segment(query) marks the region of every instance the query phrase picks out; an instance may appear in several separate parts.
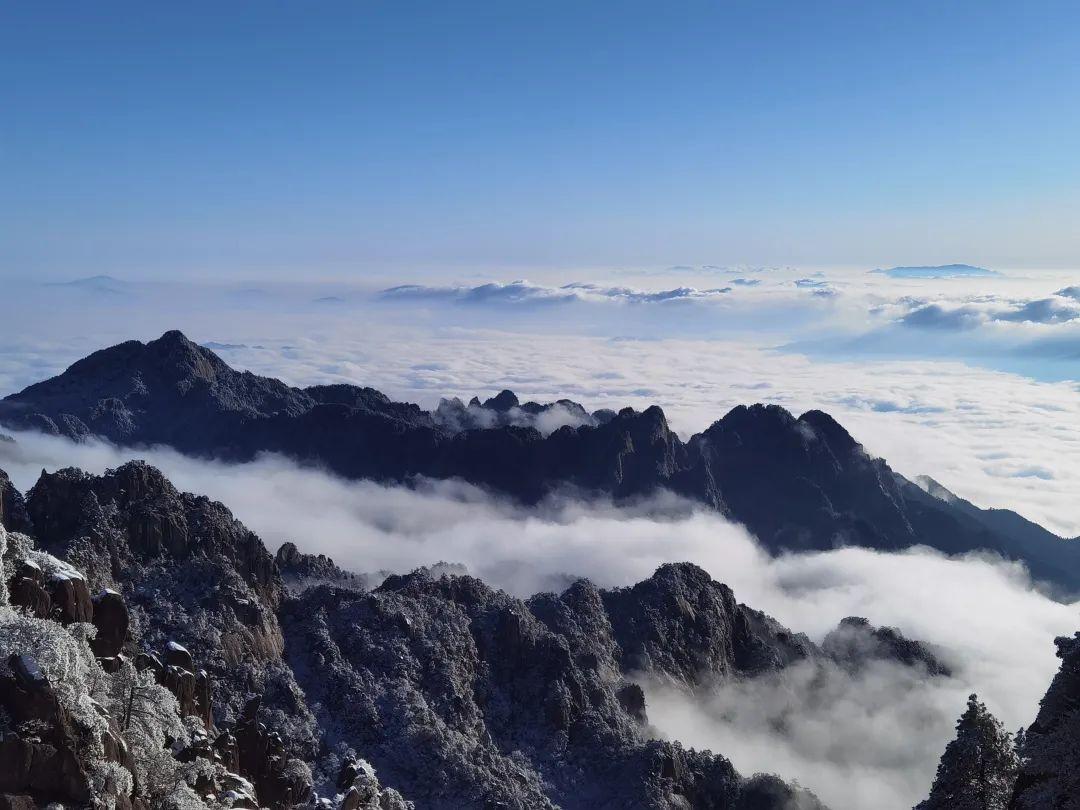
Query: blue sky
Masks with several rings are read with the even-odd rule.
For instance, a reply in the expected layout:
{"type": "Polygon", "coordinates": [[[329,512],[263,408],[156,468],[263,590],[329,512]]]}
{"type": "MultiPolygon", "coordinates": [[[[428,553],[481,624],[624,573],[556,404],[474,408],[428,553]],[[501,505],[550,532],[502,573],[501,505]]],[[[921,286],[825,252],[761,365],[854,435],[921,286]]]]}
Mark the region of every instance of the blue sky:
{"type": "Polygon", "coordinates": [[[536,268],[611,268],[716,263],[879,266],[964,261],[999,267],[1076,267],[1080,253],[1080,104],[1080,5],[1064,2],[1000,3],[727,2],[189,3],[184,4],[15,2],[1,11],[0,58],[6,78],[0,134],[0,275],[68,278],[104,273],[125,277],[417,277],[498,268],[524,273],[536,268]]]}

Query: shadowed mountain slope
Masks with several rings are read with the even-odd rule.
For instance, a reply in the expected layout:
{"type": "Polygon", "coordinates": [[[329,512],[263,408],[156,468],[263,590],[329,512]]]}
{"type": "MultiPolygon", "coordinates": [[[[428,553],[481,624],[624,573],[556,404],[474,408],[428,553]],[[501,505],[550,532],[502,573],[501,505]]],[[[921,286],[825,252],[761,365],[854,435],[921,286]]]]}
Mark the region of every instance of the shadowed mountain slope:
{"type": "Polygon", "coordinates": [[[281,453],[302,463],[317,464],[345,477],[404,483],[418,476],[462,479],[531,504],[558,490],[630,500],[665,489],[704,504],[747,526],[770,551],[827,549],[846,544],[890,551],[923,544],[950,554],[985,549],[1027,564],[1035,577],[1066,593],[1080,592],[1080,544],[1062,539],[1007,510],[981,510],[959,499],[932,494],[895,473],[884,460],[874,458],[830,415],[814,410],[797,417],[775,405],[740,406],[684,443],[670,428],[660,407],[589,413],[573,402],[521,404],[510,391],[483,402],[446,402],[433,415],[412,404],[394,402],[374,389],[338,384],[301,389],[229,367],[213,353],[173,331],[150,343],[128,342],[93,353],[60,375],[0,401],[0,424],[80,439],[93,434],[122,445],[164,444],[193,455],[243,462],[264,451],[281,453]]]}

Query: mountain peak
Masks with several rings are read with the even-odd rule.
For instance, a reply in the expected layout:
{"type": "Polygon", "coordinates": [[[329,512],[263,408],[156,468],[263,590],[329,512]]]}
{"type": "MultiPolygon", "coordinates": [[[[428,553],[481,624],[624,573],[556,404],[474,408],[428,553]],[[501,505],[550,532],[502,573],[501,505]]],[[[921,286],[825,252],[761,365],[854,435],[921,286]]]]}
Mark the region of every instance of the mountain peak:
{"type": "Polygon", "coordinates": [[[483,403],[483,407],[500,412],[506,412],[519,405],[519,399],[512,391],[505,389],[494,397],[487,400],[483,403]]]}
{"type": "Polygon", "coordinates": [[[825,441],[833,451],[839,455],[847,455],[854,451],[861,446],[842,425],[837,422],[831,415],[819,410],[810,410],[800,416],[797,421],[813,429],[814,433],[825,441]]]}
{"type": "Polygon", "coordinates": [[[195,347],[196,345],[191,341],[179,330],[174,329],[167,331],[155,340],[148,342],[146,346],[172,346],[195,347]]]}

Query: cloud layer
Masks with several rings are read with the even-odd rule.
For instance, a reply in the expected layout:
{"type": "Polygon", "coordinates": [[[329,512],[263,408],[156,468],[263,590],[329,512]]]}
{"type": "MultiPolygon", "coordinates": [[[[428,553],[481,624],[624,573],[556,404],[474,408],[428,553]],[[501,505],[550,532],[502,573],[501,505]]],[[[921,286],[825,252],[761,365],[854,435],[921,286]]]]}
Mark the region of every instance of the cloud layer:
{"type": "Polygon", "coordinates": [[[612,302],[636,304],[660,303],[685,300],[705,300],[732,292],[730,287],[706,289],[702,290],[690,287],[651,291],[622,286],[605,286],[591,283],[577,282],[555,287],[533,284],[523,279],[506,283],[491,282],[474,286],[435,286],[416,284],[401,285],[383,290],[378,294],[381,299],[392,301],[446,301],[463,304],[518,305],[582,302],[612,302]]]}
{"type": "Polygon", "coordinates": [[[1075,382],[1075,358],[1080,357],[1080,323],[1064,319],[1076,304],[1066,274],[1009,274],[986,279],[893,279],[865,271],[671,267],[653,288],[648,276],[628,273],[583,285],[545,279],[519,286],[474,280],[448,285],[421,282],[419,289],[492,290],[487,302],[476,306],[440,299],[386,301],[375,287],[330,283],[233,285],[135,284],[111,280],[69,286],[9,285],[0,301],[0,392],[11,392],[58,372],[91,349],[134,338],[151,339],[173,326],[217,350],[230,364],[299,384],[348,382],[374,386],[392,396],[434,408],[442,396],[488,397],[504,387],[542,403],[570,397],[590,410],[660,404],[682,435],[703,429],[737,403],[776,402],[794,411],[821,408],[833,414],[873,451],[909,477],[927,473],[978,505],[1014,508],[1065,536],[1080,536],[1080,517],[1072,505],[1080,480],[1080,397],[1075,382]],[[553,296],[571,297],[553,306],[504,302],[505,298],[553,296]],[[697,297],[688,292],[728,288],[732,291],[697,297]],[[653,297],[642,304],[625,300],[629,295],[653,297]]]}

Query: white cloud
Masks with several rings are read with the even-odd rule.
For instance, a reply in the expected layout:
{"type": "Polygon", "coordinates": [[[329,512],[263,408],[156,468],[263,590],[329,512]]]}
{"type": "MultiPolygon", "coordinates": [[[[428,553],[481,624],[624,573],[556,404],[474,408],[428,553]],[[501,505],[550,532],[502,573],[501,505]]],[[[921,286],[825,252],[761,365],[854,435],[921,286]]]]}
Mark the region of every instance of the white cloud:
{"type": "MultiPolygon", "coordinates": [[[[572,304],[552,307],[463,307],[434,302],[396,306],[370,303],[374,291],[332,284],[242,286],[126,285],[124,296],[97,296],[88,304],[84,290],[35,286],[6,289],[0,305],[5,337],[0,340],[0,391],[8,393],[56,373],[92,349],[133,338],[152,339],[169,327],[181,328],[195,340],[215,343],[231,364],[298,383],[349,382],[376,387],[391,396],[434,408],[441,396],[485,397],[510,387],[523,399],[549,402],[563,397],[577,400],[587,408],[660,405],[683,436],[702,429],[737,404],[770,400],[797,412],[818,407],[835,415],[857,438],[907,476],[925,473],[980,505],[1013,508],[1067,536],[1080,535],[1080,518],[1073,505],[1080,482],[1080,395],[1074,382],[1042,383],[1017,375],[974,368],[953,356],[1012,368],[1027,350],[1034,352],[1022,369],[1041,368],[1047,355],[1063,358],[1052,370],[1075,378],[1075,357],[1080,355],[1080,324],[988,321],[971,330],[881,329],[919,306],[1016,309],[1063,288],[1067,275],[1011,275],[994,279],[992,296],[981,279],[898,280],[858,271],[816,273],[784,267],[757,274],[763,283],[713,297],[700,304],[690,300],[667,305],[572,304]],[[792,285],[798,278],[825,282],[843,293],[823,301],[792,285]],[[800,336],[805,353],[771,350],[800,336]],[[311,302],[330,293],[344,302],[331,308],[311,302]],[[237,301],[236,290],[260,290],[253,302],[237,301]],[[829,348],[814,350],[811,338],[833,338],[829,348]]],[[[718,280],[692,267],[672,280],[688,288],[705,289],[718,280]]],[[[534,287],[559,290],[561,283],[545,281],[534,287]]],[[[617,281],[596,287],[616,290],[617,281]]]]}
{"type": "Polygon", "coordinates": [[[379,298],[391,301],[444,301],[462,304],[485,305],[519,305],[582,302],[604,303],[611,302],[639,304],[694,300],[699,301],[717,297],[731,292],[731,287],[702,289],[687,287],[658,290],[645,290],[622,286],[608,286],[592,283],[576,282],[557,287],[539,285],[522,280],[505,283],[491,282],[473,286],[437,286],[418,284],[399,285],[380,291],[379,298]]]}

